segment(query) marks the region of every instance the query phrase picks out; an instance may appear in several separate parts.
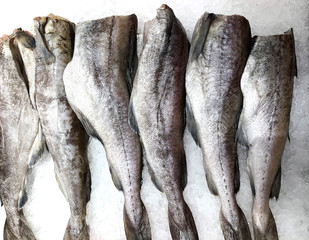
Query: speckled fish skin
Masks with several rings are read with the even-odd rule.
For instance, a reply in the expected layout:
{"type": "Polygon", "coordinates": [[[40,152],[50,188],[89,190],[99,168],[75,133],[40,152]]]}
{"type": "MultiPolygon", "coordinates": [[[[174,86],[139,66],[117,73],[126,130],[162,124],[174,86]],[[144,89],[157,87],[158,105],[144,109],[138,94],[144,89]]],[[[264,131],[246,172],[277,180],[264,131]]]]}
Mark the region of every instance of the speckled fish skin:
{"type": "Polygon", "coordinates": [[[247,155],[247,161],[252,190],[254,197],[252,211],[252,218],[255,240],[278,240],[278,235],[275,221],[269,206],[269,198],[274,197],[278,198],[280,189],[281,173],[281,159],[288,133],[291,106],[293,89],[293,79],[296,74],[296,64],[292,29],[285,34],[270,36],[258,36],[256,39],[241,80],[241,88],[244,97],[243,108],[240,120],[239,135],[240,141],[247,146],[248,150],[247,155]]]}
{"type": "Polygon", "coordinates": [[[240,79],[250,51],[251,45],[251,35],[249,23],[244,17],[237,15],[228,16],[222,15],[217,15],[205,12],[197,22],[193,35],[186,75],[187,107],[187,126],[193,137],[202,150],[204,167],[206,175],[208,186],[211,193],[220,197],[221,204],[220,217],[220,222],[223,234],[225,239],[241,239],[246,240],[251,239],[250,232],[246,218],[237,203],[235,195],[239,188],[239,172],[237,158],[236,130],[242,103],[242,96],[240,86],[240,79]]]}
{"type": "Polygon", "coordinates": [[[89,231],[86,222],[86,204],[89,197],[90,188],[89,183],[90,176],[87,155],[88,136],[82,125],[68,103],[65,92],[63,80],[63,72],[67,64],[71,59],[73,54],[74,40],[74,24],[63,18],[51,14],[46,17],[38,17],[34,19],[36,45],[35,52],[36,65],[35,92],[35,102],[39,115],[48,148],[53,158],[56,177],[60,187],[69,204],[71,215],[66,230],[64,240],[84,240],[89,239],[89,231]]]}
{"type": "Polygon", "coordinates": [[[128,123],[128,111],[130,95],[137,62],[136,45],[137,18],[134,14],[126,16],[113,16],[97,20],[78,23],[76,27],[76,44],[73,58],[65,70],[64,79],[66,92],[71,105],[90,135],[100,140],[104,145],[110,169],[114,183],[118,190],[122,190],[124,195],[124,221],[126,238],[132,240],[152,239],[147,212],[141,199],[140,193],[141,183],[142,158],[141,145],[138,136],[130,127],[128,123]]]}
{"type": "Polygon", "coordinates": [[[23,62],[25,70],[25,72],[27,76],[29,89],[28,92],[30,96],[31,103],[34,109],[36,109],[35,96],[35,67],[36,63],[35,59],[35,55],[33,50],[35,46],[31,48],[28,47],[28,44],[25,44],[26,39],[27,40],[26,36],[29,35],[35,40],[33,36],[30,32],[26,31],[24,31],[21,29],[16,29],[15,32],[16,37],[15,35],[16,42],[18,45],[23,62]]]}
{"type": "Polygon", "coordinates": [[[179,21],[175,16],[171,8],[166,5],[162,5],[157,11],[156,18],[146,23],[144,30],[144,45],[140,56],[139,63],[135,79],[134,79],[130,110],[130,124],[140,135],[145,152],[148,169],[157,188],[165,193],[168,201],[168,213],[171,235],[174,240],[179,239],[194,240],[198,239],[198,235],[192,214],[183,197],[183,190],[186,179],[186,161],[184,149],[183,137],[185,125],[184,119],[185,97],[184,77],[188,54],[188,42],[185,31],[179,21]]]}
{"type": "MultiPolygon", "coordinates": [[[[36,239],[24,215],[22,208],[25,204],[27,200],[27,193],[25,189],[27,174],[32,161],[36,161],[42,146],[37,144],[37,135],[40,134],[40,128],[38,114],[32,107],[28,92],[27,79],[21,57],[19,48],[14,38],[15,33],[5,40],[0,38],[0,145],[0,195],[5,208],[7,218],[5,223],[3,236],[4,240],[34,240],[36,239]]],[[[22,42],[29,47],[34,47],[34,39],[30,36],[26,37],[22,42]]]]}

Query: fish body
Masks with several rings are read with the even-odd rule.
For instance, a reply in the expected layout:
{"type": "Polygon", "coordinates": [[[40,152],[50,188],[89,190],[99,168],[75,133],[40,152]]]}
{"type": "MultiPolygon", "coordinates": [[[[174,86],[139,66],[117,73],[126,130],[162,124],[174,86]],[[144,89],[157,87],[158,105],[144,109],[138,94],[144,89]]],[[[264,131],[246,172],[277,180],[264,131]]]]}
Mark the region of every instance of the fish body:
{"type": "Polygon", "coordinates": [[[89,198],[90,184],[90,175],[87,157],[87,152],[88,136],[82,125],[70,106],[66,97],[63,80],[63,73],[67,63],[72,59],[74,44],[74,24],[63,18],[51,14],[46,17],[38,17],[34,19],[36,46],[34,51],[35,55],[35,92],[34,96],[36,105],[43,131],[46,137],[46,143],[54,161],[55,174],[60,187],[69,204],[71,215],[65,233],[64,239],[79,239],[84,240],[89,239],[89,234],[88,227],[86,223],[86,204],[89,198]]]}
{"type": "Polygon", "coordinates": [[[137,62],[136,43],[137,17],[133,14],[128,16],[113,16],[92,21],[81,22],[76,25],[76,38],[74,55],[72,60],[66,68],[64,76],[65,87],[69,102],[90,135],[101,141],[105,149],[112,178],[117,189],[123,191],[124,197],[124,221],[126,237],[131,240],[151,239],[151,235],[147,212],[141,199],[140,192],[141,185],[142,155],[141,145],[138,136],[130,127],[128,123],[128,111],[130,95],[137,62]]]}
{"type": "Polygon", "coordinates": [[[221,201],[220,222],[225,239],[251,239],[247,221],[236,201],[235,194],[239,188],[239,175],[236,138],[236,131],[242,104],[242,95],[240,85],[240,80],[251,46],[251,33],[249,23],[244,17],[236,15],[229,16],[212,14],[205,12],[198,21],[193,34],[186,75],[187,109],[187,126],[196,142],[201,148],[208,187],[212,194],[219,196],[221,201]]]}
{"type": "Polygon", "coordinates": [[[166,5],[162,5],[157,11],[156,18],[146,23],[144,30],[144,44],[139,60],[137,72],[134,80],[130,106],[130,124],[140,135],[143,147],[145,151],[148,169],[153,181],[158,189],[165,193],[168,201],[168,215],[171,234],[173,239],[198,239],[198,235],[192,214],[183,197],[183,191],[186,180],[186,161],[184,149],[183,137],[185,125],[184,117],[185,99],[185,70],[189,49],[188,42],[185,31],[171,9],[166,5]]]}
{"type": "Polygon", "coordinates": [[[255,239],[260,240],[271,240],[278,239],[278,235],[274,218],[269,207],[269,198],[275,197],[278,198],[280,189],[281,173],[281,159],[288,133],[291,106],[293,89],[293,78],[296,73],[296,66],[293,34],[291,29],[286,34],[270,36],[257,36],[251,52],[241,80],[241,87],[244,98],[242,111],[239,124],[239,141],[247,146],[247,162],[252,190],[254,197],[252,211],[252,219],[255,239]]]}
{"type": "MultiPolygon", "coordinates": [[[[0,39],[0,144],[0,195],[5,208],[7,218],[5,223],[3,236],[5,240],[32,240],[36,239],[24,215],[22,208],[27,202],[26,182],[29,169],[39,158],[44,148],[44,139],[41,135],[41,131],[38,114],[32,106],[29,94],[29,90],[28,81],[19,47],[14,37],[10,36],[6,40],[0,39]]],[[[28,47],[32,46],[34,39],[28,34],[23,41],[24,46],[28,47]]]]}

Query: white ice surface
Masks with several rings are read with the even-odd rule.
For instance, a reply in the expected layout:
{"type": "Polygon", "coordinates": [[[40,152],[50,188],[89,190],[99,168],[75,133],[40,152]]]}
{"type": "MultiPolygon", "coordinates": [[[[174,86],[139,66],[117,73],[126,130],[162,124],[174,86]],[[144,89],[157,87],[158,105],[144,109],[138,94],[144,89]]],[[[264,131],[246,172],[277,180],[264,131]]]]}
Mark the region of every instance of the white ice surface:
{"type": "MultiPolygon", "coordinates": [[[[14,28],[30,29],[33,17],[46,15],[52,12],[76,22],[113,15],[118,15],[135,13],[139,19],[139,34],[143,32],[143,23],[155,16],[157,8],[163,3],[168,4],[173,10],[184,26],[190,40],[196,21],[205,11],[224,14],[240,14],[246,17],[250,22],[252,34],[264,35],[279,34],[292,27],[294,31],[298,66],[298,77],[295,81],[290,130],[290,142],[287,142],[282,162],[282,186],[279,201],[271,201],[271,208],[277,223],[280,240],[305,240],[309,238],[309,99],[309,0],[224,0],[220,1],[210,0],[202,0],[188,1],[181,0],[167,1],[109,0],[65,1],[61,0],[45,1],[29,1],[6,1],[0,5],[0,36],[5,33],[10,34],[14,28]]],[[[87,219],[90,226],[92,240],[125,240],[122,218],[123,196],[114,187],[110,177],[104,150],[98,141],[93,140],[89,146],[93,188],[91,199],[87,207],[88,214],[87,219]]],[[[62,239],[69,215],[68,205],[58,187],[54,177],[52,160],[46,156],[35,168],[31,176],[32,187],[29,193],[29,201],[25,207],[25,212],[38,240],[58,240],[62,239]]],[[[201,240],[219,240],[223,239],[219,223],[219,199],[211,195],[207,188],[202,163],[201,153],[186,130],[185,139],[185,147],[187,155],[188,169],[188,185],[184,192],[185,199],[189,205],[193,213],[201,240]]],[[[145,168],[143,174],[142,198],[148,211],[152,232],[153,240],[170,240],[167,217],[167,203],[164,195],[155,189],[145,168]]],[[[252,199],[246,168],[244,149],[239,147],[239,157],[241,176],[241,186],[237,199],[247,218],[251,228],[251,215],[250,211],[252,199]]],[[[0,210],[0,240],[2,240],[2,228],[6,217],[3,206],[0,210]]]]}

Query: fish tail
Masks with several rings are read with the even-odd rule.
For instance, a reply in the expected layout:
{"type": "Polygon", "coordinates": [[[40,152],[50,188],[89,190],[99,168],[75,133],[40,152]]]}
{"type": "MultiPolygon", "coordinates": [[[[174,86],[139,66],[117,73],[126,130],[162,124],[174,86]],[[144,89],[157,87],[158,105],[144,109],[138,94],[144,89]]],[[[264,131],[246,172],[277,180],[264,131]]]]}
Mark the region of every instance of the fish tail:
{"type": "Polygon", "coordinates": [[[136,221],[136,223],[133,223],[128,216],[124,206],[124,215],[123,213],[125,231],[126,237],[127,240],[151,240],[151,231],[147,212],[145,207],[142,202],[142,213],[141,218],[136,221]]]}
{"type": "Polygon", "coordinates": [[[238,216],[237,223],[231,224],[225,217],[221,208],[220,213],[220,222],[222,231],[225,239],[234,240],[252,240],[249,228],[248,223],[244,214],[240,208],[238,208],[238,216]]]}
{"type": "Polygon", "coordinates": [[[89,233],[89,229],[85,219],[82,220],[72,221],[72,219],[70,219],[67,225],[65,233],[63,240],[89,240],[90,238],[89,233]]]}
{"type": "Polygon", "coordinates": [[[278,234],[276,225],[275,220],[272,213],[270,208],[268,212],[254,211],[254,209],[253,208],[252,215],[252,219],[254,236],[255,240],[278,240],[278,234]]]}
{"type": "MultiPolygon", "coordinates": [[[[196,227],[193,216],[188,206],[184,201],[183,203],[182,212],[177,212],[170,208],[170,205],[168,208],[168,212],[169,224],[170,230],[172,237],[173,240],[197,240],[199,239],[196,227]]],[[[181,205],[180,203],[179,206],[181,205]]]]}

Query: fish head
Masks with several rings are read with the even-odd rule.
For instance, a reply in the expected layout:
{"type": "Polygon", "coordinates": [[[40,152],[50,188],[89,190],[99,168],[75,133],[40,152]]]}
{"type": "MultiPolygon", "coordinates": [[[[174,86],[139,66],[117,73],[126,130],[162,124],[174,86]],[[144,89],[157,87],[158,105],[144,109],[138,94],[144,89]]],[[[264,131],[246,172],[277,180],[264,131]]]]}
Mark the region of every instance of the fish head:
{"type": "Polygon", "coordinates": [[[38,17],[34,18],[34,26],[36,33],[36,41],[39,42],[39,46],[42,48],[39,50],[43,55],[47,64],[55,62],[55,57],[63,54],[67,55],[68,61],[72,58],[73,51],[74,45],[74,40],[75,24],[66,19],[62,17],[53,15],[54,14],[50,14],[46,17],[38,17]]]}
{"type": "Polygon", "coordinates": [[[72,27],[74,31],[75,27],[75,24],[66,19],[62,17],[53,15],[54,14],[49,14],[46,18],[45,33],[46,34],[50,34],[54,33],[61,34],[65,34],[69,32],[71,27],[72,27]]]}

